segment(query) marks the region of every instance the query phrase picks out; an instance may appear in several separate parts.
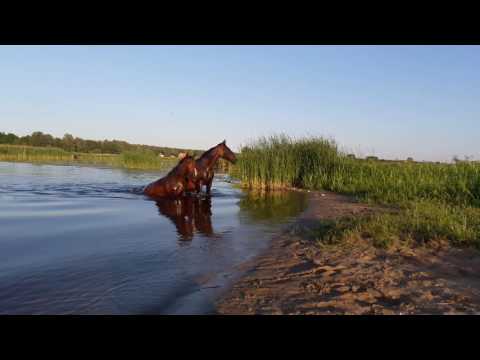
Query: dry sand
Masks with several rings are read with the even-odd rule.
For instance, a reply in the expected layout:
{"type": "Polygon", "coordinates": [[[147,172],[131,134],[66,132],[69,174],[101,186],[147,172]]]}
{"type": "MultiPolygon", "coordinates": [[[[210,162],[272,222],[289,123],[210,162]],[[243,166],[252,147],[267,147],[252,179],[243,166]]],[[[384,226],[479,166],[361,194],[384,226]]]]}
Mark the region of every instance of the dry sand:
{"type": "MultiPolygon", "coordinates": [[[[454,249],[444,245],[435,247],[397,247],[387,250],[375,248],[366,240],[356,240],[342,245],[320,248],[312,240],[291,229],[273,238],[270,248],[252,262],[244,265],[248,271],[216,304],[217,314],[411,314],[480,314],[480,255],[476,250],[454,249]]],[[[346,215],[359,214],[375,210],[348,197],[330,193],[311,192],[308,209],[299,217],[293,228],[309,228],[321,219],[336,218],[346,215]]]]}

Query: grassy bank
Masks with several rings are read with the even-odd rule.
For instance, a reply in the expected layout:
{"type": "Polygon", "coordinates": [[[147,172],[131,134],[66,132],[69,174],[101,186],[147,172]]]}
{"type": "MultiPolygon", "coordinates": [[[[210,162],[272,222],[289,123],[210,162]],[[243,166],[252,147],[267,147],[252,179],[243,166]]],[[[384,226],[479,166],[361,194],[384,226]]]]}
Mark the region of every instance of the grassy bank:
{"type": "Polygon", "coordinates": [[[152,152],[147,151],[135,152],[125,152],[119,155],[69,152],[59,148],[47,147],[39,147],[8,145],[0,145],[0,161],[26,162],[37,163],[89,164],[134,169],[168,169],[174,166],[179,160],[175,158],[161,158],[157,156],[152,152]]]}
{"type": "Polygon", "coordinates": [[[309,232],[322,245],[328,245],[337,244],[347,240],[360,238],[370,240],[376,247],[387,247],[393,245],[405,244],[409,245],[416,244],[424,245],[433,241],[438,242],[447,242],[452,245],[460,247],[466,247],[470,246],[480,249],[480,208],[468,206],[461,207],[433,201],[421,201],[403,204],[393,211],[377,213],[369,216],[347,217],[340,219],[320,222],[317,227],[309,232]]]}
{"type": "Polygon", "coordinates": [[[472,163],[444,164],[404,162],[387,162],[368,160],[353,159],[340,152],[335,142],[320,138],[310,138],[294,140],[284,136],[276,136],[266,139],[264,138],[243,148],[234,172],[246,187],[272,189],[294,187],[317,190],[321,189],[355,195],[366,201],[390,204],[414,200],[429,200],[434,199],[450,203],[480,205],[480,165],[472,163]]]}
{"type": "MultiPolygon", "coordinates": [[[[159,157],[154,151],[142,149],[134,151],[125,151],[120,154],[108,154],[90,153],[70,152],[60,148],[50,147],[40,147],[17,145],[4,145],[0,144],[0,161],[42,163],[51,163],[97,165],[124,168],[128,169],[151,170],[166,170],[171,168],[178,163],[178,157],[159,157]]],[[[228,172],[230,168],[230,163],[221,158],[216,167],[216,172],[228,172]]]]}
{"type": "Polygon", "coordinates": [[[478,247],[480,236],[480,223],[477,219],[480,214],[480,165],[473,163],[439,164],[433,163],[395,162],[356,159],[348,156],[340,151],[338,145],[332,140],[317,138],[292,139],[286,136],[273,136],[269,138],[262,138],[243,148],[239,160],[232,173],[240,179],[245,187],[252,188],[273,189],[295,187],[316,190],[327,190],[352,195],[363,201],[390,206],[396,210],[390,214],[379,214],[363,219],[345,219],[320,226],[318,234],[319,240],[340,239],[357,234],[367,235],[377,244],[388,244],[398,240],[405,241],[413,239],[422,242],[435,239],[443,238],[456,245],[473,245],[478,247]]]}

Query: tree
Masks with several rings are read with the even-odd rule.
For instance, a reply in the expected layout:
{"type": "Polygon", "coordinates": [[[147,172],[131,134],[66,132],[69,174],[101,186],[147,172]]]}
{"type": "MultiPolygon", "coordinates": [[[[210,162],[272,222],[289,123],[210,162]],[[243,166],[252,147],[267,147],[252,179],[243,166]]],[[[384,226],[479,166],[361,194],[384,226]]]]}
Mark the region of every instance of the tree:
{"type": "Polygon", "coordinates": [[[42,147],[53,146],[54,144],[54,138],[49,134],[44,134],[41,132],[33,132],[30,138],[30,145],[33,146],[38,146],[42,147]]]}
{"type": "MultiPolygon", "coordinates": [[[[0,144],[28,145],[32,146],[45,147],[53,146],[72,152],[106,153],[109,154],[119,154],[126,151],[147,152],[153,152],[156,156],[160,153],[166,155],[175,155],[186,150],[185,149],[171,148],[145,145],[131,144],[125,141],[113,140],[96,141],[94,140],[86,140],[81,138],[75,137],[68,133],[64,134],[63,138],[56,138],[49,134],[45,134],[39,131],[26,136],[19,137],[11,133],[7,134],[0,131],[0,144]]],[[[198,155],[203,152],[199,150],[189,150],[189,153],[198,155]]]]}
{"type": "Polygon", "coordinates": [[[64,135],[62,140],[63,144],[62,148],[63,148],[68,151],[74,151],[74,138],[70,133],[69,135],[68,133],[64,135]]]}

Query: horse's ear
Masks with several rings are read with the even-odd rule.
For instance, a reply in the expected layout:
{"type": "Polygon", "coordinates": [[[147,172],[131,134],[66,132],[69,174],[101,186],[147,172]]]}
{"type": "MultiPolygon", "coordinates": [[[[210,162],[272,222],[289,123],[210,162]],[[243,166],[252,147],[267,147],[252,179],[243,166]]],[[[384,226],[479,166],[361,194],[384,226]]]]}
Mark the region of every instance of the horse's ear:
{"type": "Polygon", "coordinates": [[[226,141],[225,139],[222,143],[222,144],[226,145],[226,141]]]}

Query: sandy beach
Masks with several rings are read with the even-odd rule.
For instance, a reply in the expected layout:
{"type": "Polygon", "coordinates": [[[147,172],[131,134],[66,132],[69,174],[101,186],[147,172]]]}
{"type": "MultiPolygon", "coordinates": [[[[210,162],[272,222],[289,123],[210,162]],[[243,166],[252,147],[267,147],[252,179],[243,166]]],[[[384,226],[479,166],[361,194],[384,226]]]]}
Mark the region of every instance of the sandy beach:
{"type": "Polygon", "coordinates": [[[452,248],[445,244],[433,244],[429,246],[397,246],[387,249],[376,248],[366,239],[359,239],[339,245],[321,247],[312,239],[304,235],[320,221],[350,215],[359,215],[376,210],[369,206],[359,203],[348,197],[326,192],[310,192],[308,207],[293,225],[273,238],[269,249],[245,266],[246,272],[216,304],[218,314],[309,314],[316,315],[339,314],[480,314],[480,257],[477,250],[452,248]]]}

